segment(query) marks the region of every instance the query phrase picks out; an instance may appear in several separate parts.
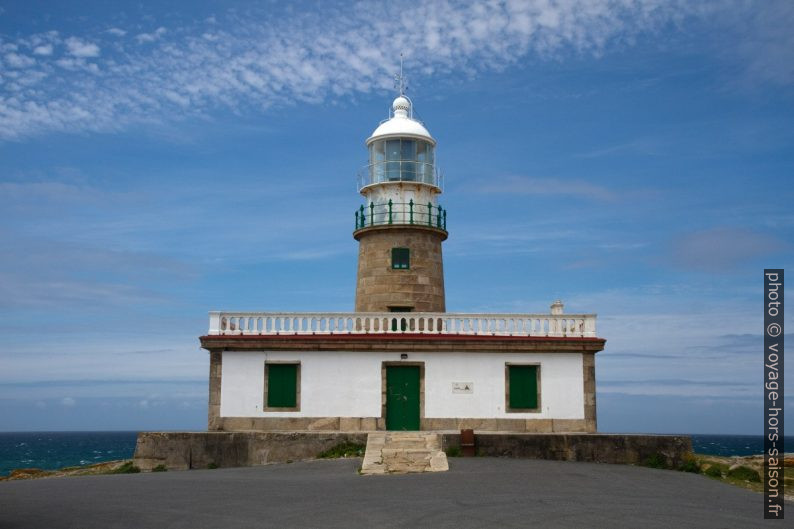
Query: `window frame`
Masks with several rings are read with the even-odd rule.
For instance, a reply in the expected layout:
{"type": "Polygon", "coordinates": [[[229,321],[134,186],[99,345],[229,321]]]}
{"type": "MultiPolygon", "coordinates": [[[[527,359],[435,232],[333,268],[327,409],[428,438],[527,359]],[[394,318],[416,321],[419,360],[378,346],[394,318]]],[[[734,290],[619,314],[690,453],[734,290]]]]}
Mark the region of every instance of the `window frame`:
{"type": "Polygon", "coordinates": [[[264,377],[263,400],[263,411],[285,412],[300,411],[301,405],[301,362],[292,360],[280,361],[274,361],[266,360],[264,366],[264,377]],[[268,396],[270,372],[269,367],[272,365],[296,365],[295,400],[295,407],[273,407],[268,405],[268,396]]]}
{"type": "Polygon", "coordinates": [[[410,270],[410,248],[406,247],[393,247],[391,250],[391,270],[410,270]],[[395,266],[395,257],[398,251],[404,250],[405,262],[405,266],[395,266]]]}
{"type": "Polygon", "coordinates": [[[541,412],[542,407],[541,372],[541,364],[537,362],[523,362],[519,363],[513,362],[505,363],[505,409],[507,413],[537,413],[541,412]],[[536,406],[532,408],[517,408],[511,407],[510,400],[510,367],[534,367],[536,380],[536,406]]]}

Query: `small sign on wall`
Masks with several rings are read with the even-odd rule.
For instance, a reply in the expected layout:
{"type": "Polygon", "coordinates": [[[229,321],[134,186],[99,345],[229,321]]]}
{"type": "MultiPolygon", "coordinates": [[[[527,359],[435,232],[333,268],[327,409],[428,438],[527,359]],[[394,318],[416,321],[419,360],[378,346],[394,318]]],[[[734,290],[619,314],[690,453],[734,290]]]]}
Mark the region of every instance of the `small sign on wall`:
{"type": "Polygon", "coordinates": [[[452,382],[452,394],[473,394],[473,382],[452,382]]]}

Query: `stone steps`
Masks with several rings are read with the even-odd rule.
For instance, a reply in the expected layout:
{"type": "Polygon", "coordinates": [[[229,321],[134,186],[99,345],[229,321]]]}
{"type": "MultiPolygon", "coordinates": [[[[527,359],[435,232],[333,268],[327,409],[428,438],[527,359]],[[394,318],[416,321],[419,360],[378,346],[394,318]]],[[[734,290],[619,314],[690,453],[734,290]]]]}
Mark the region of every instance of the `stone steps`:
{"type": "Polygon", "coordinates": [[[449,470],[446,456],[441,449],[441,435],[433,433],[407,432],[377,432],[368,434],[366,450],[360,474],[369,475],[374,474],[436,472],[449,470]]]}

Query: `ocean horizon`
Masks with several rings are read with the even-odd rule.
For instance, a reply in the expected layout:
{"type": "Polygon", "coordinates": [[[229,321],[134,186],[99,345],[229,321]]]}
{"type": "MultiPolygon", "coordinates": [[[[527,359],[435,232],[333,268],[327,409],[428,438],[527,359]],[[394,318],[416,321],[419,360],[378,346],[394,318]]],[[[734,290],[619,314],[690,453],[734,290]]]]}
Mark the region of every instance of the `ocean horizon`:
{"type": "MultiPolygon", "coordinates": [[[[69,466],[86,465],[108,461],[133,458],[138,431],[34,431],[32,432],[0,432],[0,476],[7,476],[13,469],[24,468],[37,468],[45,470],[54,470],[69,466]]],[[[763,435],[687,434],[673,434],[691,436],[695,453],[722,456],[745,456],[763,453],[763,435]]],[[[789,452],[794,452],[794,437],[786,436],[785,442],[789,452]]]]}

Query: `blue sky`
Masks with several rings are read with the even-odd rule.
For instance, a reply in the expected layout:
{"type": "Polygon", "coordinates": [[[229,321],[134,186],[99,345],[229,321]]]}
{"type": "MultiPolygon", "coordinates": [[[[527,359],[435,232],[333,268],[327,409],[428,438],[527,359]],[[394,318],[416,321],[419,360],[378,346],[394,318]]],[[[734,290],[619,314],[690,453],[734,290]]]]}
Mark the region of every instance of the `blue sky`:
{"type": "Polygon", "coordinates": [[[387,114],[401,51],[416,112],[439,142],[438,158],[447,183],[440,202],[448,211],[449,238],[444,247],[448,311],[544,312],[558,296],[571,312],[596,312],[608,348],[597,356],[599,428],[603,431],[761,433],[762,268],[790,268],[794,254],[794,33],[794,5],[784,1],[731,2],[593,1],[560,2],[302,3],[201,2],[111,3],[0,2],[0,333],[0,429],[205,429],[208,357],[198,346],[210,310],[353,310],[357,248],[351,234],[358,203],[355,174],[367,159],[363,141],[387,114]]]}

